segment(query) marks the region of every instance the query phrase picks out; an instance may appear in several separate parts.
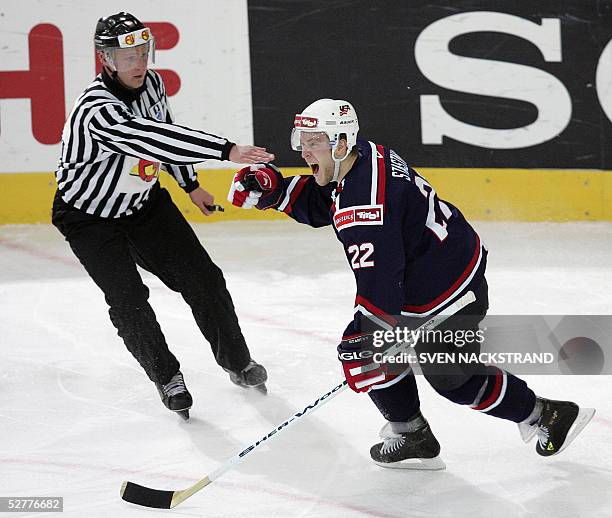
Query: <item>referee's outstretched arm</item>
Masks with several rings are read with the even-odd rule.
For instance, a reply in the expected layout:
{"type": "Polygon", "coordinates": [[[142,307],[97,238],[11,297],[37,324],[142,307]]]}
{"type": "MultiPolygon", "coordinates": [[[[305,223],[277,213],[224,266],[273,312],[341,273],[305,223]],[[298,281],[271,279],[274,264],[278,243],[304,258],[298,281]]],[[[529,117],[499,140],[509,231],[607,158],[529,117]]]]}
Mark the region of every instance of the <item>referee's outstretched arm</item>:
{"type": "Polygon", "coordinates": [[[174,165],[184,165],[197,163],[207,159],[228,160],[233,143],[224,138],[201,131],[170,123],[135,116],[119,103],[108,102],[102,105],[92,117],[89,126],[92,137],[100,147],[112,152],[174,165]]]}

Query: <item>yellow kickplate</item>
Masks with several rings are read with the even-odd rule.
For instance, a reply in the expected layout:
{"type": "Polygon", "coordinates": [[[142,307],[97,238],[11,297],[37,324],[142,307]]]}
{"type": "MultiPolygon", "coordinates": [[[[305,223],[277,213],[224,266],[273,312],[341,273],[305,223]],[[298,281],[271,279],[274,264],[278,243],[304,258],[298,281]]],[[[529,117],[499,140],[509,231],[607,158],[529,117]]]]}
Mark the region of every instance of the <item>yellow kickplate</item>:
{"type": "MultiPolygon", "coordinates": [[[[612,221],[612,171],[586,170],[502,169],[414,168],[430,182],[440,197],[456,205],[468,219],[500,221],[612,221]]],[[[53,173],[0,173],[0,224],[39,223],[50,223],[51,205],[56,186],[53,173]]],[[[209,222],[252,219],[283,219],[285,216],[274,211],[244,210],[232,206],[226,198],[235,169],[199,170],[199,184],[215,196],[215,202],[225,207],[225,213],[215,213],[209,217],[203,216],[173,179],[166,172],[160,175],[160,183],[170,191],[176,204],[190,221],[209,222]]],[[[282,168],[284,176],[309,173],[306,168],[282,168]]]]}

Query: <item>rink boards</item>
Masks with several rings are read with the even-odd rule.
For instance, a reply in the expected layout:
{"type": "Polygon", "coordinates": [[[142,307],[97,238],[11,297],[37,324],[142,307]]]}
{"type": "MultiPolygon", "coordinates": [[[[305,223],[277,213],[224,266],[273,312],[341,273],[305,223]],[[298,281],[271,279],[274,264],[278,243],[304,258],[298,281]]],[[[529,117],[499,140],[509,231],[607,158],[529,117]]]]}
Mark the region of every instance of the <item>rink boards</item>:
{"type": "MultiPolygon", "coordinates": [[[[288,147],[293,115],[317,98],[328,96],[350,99],[360,118],[361,136],[392,148],[431,182],[442,197],[460,207],[472,219],[529,221],[612,220],[612,2],[542,1],[536,14],[529,4],[458,0],[450,9],[421,0],[386,5],[384,9],[365,0],[355,0],[350,7],[321,0],[290,4],[271,0],[238,0],[227,2],[184,0],[180,10],[160,0],[131,2],[130,10],[151,28],[156,38],[156,62],[154,67],[163,77],[177,123],[225,136],[236,142],[264,145],[274,152],[285,174],[302,173],[300,156],[288,147]]],[[[61,0],[55,4],[36,3],[36,9],[5,5],[0,36],[0,224],[47,222],[54,185],[52,174],[61,152],[61,129],[74,101],[98,71],[91,37],[96,18],[126,8],[117,0],[98,5],[61,0]]],[[[233,171],[224,163],[212,161],[199,165],[201,182],[220,201],[224,200],[233,171]]],[[[229,210],[205,221],[276,218],[271,212],[229,210]]],[[[174,198],[189,219],[203,221],[181,191],[174,198]]],[[[180,191],[166,178],[161,179],[172,191],[180,191]]]]}
{"type": "MultiPolygon", "coordinates": [[[[493,221],[533,221],[612,220],[612,172],[581,170],[482,169],[419,168],[419,172],[435,187],[440,197],[458,206],[469,219],[493,221]]],[[[0,174],[0,224],[37,223],[50,223],[50,208],[55,189],[55,182],[53,173],[31,173],[27,174],[0,174]]],[[[215,195],[216,201],[225,207],[225,212],[206,218],[197,211],[188,197],[168,175],[164,174],[160,177],[161,184],[171,192],[174,200],[186,217],[191,221],[210,222],[245,219],[277,219],[286,217],[274,210],[262,211],[237,209],[227,202],[226,197],[235,170],[225,169],[199,170],[199,181],[204,188],[215,195]]],[[[300,168],[281,168],[284,175],[306,174],[307,170],[300,168]]]]}

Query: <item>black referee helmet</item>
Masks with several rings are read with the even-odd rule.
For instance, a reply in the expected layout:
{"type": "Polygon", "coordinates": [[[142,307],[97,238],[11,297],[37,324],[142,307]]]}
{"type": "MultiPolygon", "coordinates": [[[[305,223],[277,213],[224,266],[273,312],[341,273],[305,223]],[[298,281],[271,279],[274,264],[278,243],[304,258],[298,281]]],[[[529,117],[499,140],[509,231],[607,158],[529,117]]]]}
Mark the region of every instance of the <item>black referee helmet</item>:
{"type": "Polygon", "coordinates": [[[120,47],[119,37],[123,35],[129,34],[140,29],[145,29],[144,24],[130,13],[124,12],[123,12],[100,18],[97,23],[94,38],[95,46],[97,50],[120,47]]]}

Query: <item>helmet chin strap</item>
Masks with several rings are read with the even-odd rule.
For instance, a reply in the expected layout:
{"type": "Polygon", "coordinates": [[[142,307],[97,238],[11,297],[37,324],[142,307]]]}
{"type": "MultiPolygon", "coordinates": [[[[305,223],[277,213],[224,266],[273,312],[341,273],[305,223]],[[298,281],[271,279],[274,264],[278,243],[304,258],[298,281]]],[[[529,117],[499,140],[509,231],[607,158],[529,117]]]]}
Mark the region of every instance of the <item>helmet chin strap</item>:
{"type": "Polygon", "coordinates": [[[103,66],[107,71],[107,72],[113,80],[117,80],[117,77],[118,73],[115,66],[114,62],[111,56],[105,53],[104,54],[106,62],[103,62],[103,66]]]}
{"type": "Polygon", "coordinates": [[[338,182],[338,177],[339,175],[341,162],[347,158],[350,153],[350,151],[348,148],[345,154],[342,158],[336,158],[335,154],[338,144],[337,142],[332,149],[332,158],[334,162],[334,173],[331,181],[338,182]]]}
{"type": "Polygon", "coordinates": [[[338,178],[340,169],[340,162],[342,161],[335,158],[333,158],[334,162],[334,171],[333,176],[331,181],[334,182],[338,182],[338,178]]]}

